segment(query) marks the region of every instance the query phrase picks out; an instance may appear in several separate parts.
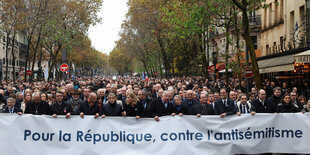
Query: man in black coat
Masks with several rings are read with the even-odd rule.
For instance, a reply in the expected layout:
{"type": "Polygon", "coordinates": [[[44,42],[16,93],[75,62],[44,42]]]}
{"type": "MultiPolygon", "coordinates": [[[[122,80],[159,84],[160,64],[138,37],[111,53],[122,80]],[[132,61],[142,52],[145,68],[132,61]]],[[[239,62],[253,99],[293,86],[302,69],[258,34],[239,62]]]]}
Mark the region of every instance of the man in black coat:
{"type": "Polygon", "coordinates": [[[278,105],[281,101],[282,100],[281,93],[281,88],[278,86],[273,89],[273,95],[271,97],[267,98],[276,105],[278,105]]]}
{"type": "Polygon", "coordinates": [[[258,92],[258,99],[253,100],[251,103],[254,108],[255,108],[255,112],[258,113],[275,113],[277,108],[277,104],[274,103],[268,99],[266,99],[266,91],[262,89],[261,88],[258,92]]]}
{"type": "Polygon", "coordinates": [[[220,89],[220,99],[218,99],[215,103],[215,108],[214,106],[215,110],[215,115],[220,115],[221,117],[225,117],[227,115],[231,115],[236,114],[236,108],[234,103],[232,99],[227,98],[228,94],[225,88],[221,88],[223,89],[220,89]]]}
{"type": "Polygon", "coordinates": [[[198,117],[200,117],[202,115],[213,115],[214,113],[213,108],[211,104],[208,104],[208,99],[206,94],[202,93],[200,96],[200,103],[202,104],[198,104],[194,106],[195,112],[198,117]]]}
{"type": "Polygon", "coordinates": [[[96,103],[97,99],[97,95],[94,93],[90,93],[88,99],[87,98],[86,102],[82,102],[79,108],[81,118],[84,118],[84,115],[94,115],[94,118],[98,118],[99,116],[99,107],[97,101],[96,103]]]}
{"type": "Polygon", "coordinates": [[[150,117],[151,113],[150,115],[150,110],[152,102],[152,100],[147,97],[147,92],[143,89],[138,92],[138,97],[144,108],[144,117],[150,117]]]}
{"type": "Polygon", "coordinates": [[[41,100],[41,94],[39,92],[35,92],[33,97],[33,101],[28,103],[26,106],[25,113],[25,114],[42,115],[50,115],[50,108],[48,103],[41,100]]]}
{"type": "Polygon", "coordinates": [[[164,91],[162,97],[155,100],[153,100],[152,105],[150,111],[150,115],[156,120],[154,121],[159,121],[159,117],[162,116],[171,115],[173,112],[173,106],[170,102],[169,104],[169,93],[168,91],[164,91]]]}
{"type": "Polygon", "coordinates": [[[51,105],[50,108],[52,116],[55,118],[58,116],[56,115],[66,115],[66,118],[70,118],[71,114],[73,111],[73,110],[70,104],[66,102],[63,100],[63,96],[62,92],[58,91],[56,94],[56,102],[51,105]]]}
{"type": "Polygon", "coordinates": [[[108,103],[103,106],[100,111],[100,114],[103,119],[106,116],[122,116],[123,112],[122,114],[122,107],[121,105],[116,103],[117,97],[115,93],[109,93],[108,98],[108,103]]]}
{"type": "Polygon", "coordinates": [[[19,108],[14,106],[15,104],[15,99],[11,98],[8,98],[7,101],[7,105],[3,110],[2,108],[2,113],[12,113],[10,114],[16,113],[20,115],[22,114],[22,110],[19,108]]]}
{"type": "Polygon", "coordinates": [[[195,110],[194,106],[199,104],[198,101],[194,100],[193,98],[193,94],[197,92],[193,92],[192,90],[188,90],[186,94],[187,98],[182,102],[182,106],[186,109],[187,109],[187,113],[184,114],[187,115],[195,115],[197,114],[195,110]]]}

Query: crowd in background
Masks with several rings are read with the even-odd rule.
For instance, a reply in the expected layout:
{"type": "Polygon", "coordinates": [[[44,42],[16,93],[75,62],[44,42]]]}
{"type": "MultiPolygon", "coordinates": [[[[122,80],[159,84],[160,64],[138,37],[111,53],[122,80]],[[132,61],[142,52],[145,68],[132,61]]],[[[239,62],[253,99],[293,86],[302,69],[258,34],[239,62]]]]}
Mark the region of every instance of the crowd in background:
{"type": "Polygon", "coordinates": [[[42,81],[24,82],[20,81],[12,82],[2,82],[0,86],[0,110],[5,113],[9,113],[41,115],[51,115],[56,118],[59,115],[64,115],[68,118],[72,115],[80,115],[83,119],[85,115],[92,115],[96,118],[110,116],[127,116],[139,118],[146,117],[153,118],[159,122],[159,117],[169,115],[196,115],[199,117],[202,115],[218,115],[221,117],[228,115],[235,115],[262,113],[283,113],[310,112],[310,87],[308,81],[304,81],[302,85],[298,85],[291,82],[276,81],[265,79],[263,83],[263,89],[258,90],[254,83],[250,83],[248,88],[245,81],[238,81],[238,79],[232,79],[225,81],[219,79],[215,82],[209,81],[203,77],[185,77],[163,78],[152,78],[146,79],[139,77],[91,77],[86,78],[70,79],[63,81],[50,81],[46,82],[42,81]]]}

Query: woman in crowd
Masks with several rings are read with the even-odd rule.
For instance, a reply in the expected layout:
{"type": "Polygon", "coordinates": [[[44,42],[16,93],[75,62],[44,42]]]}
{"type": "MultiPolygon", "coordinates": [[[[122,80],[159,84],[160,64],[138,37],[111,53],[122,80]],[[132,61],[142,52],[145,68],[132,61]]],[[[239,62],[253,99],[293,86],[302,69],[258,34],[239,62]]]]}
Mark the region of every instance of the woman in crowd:
{"type": "Polygon", "coordinates": [[[25,110],[28,103],[32,101],[32,94],[30,92],[26,92],[24,95],[24,98],[22,103],[21,104],[21,109],[23,112],[23,114],[25,110]]]}
{"type": "Polygon", "coordinates": [[[172,116],[179,115],[179,116],[183,116],[183,114],[186,114],[186,108],[183,107],[181,103],[182,101],[182,97],[178,95],[177,94],[174,98],[173,111],[172,116]]]}
{"type": "Polygon", "coordinates": [[[300,95],[298,98],[298,100],[305,108],[307,105],[307,101],[304,95],[300,95]]]}
{"type": "Polygon", "coordinates": [[[144,108],[142,104],[138,99],[134,93],[128,93],[127,96],[126,103],[123,108],[124,112],[124,114],[122,115],[129,116],[134,116],[138,119],[144,116],[144,108]]]}
{"type": "Polygon", "coordinates": [[[42,94],[41,92],[41,100],[48,103],[48,97],[47,93],[43,92],[42,94]]]}
{"type": "Polygon", "coordinates": [[[282,98],[282,101],[279,103],[276,111],[279,113],[295,113],[300,111],[298,111],[298,107],[297,105],[292,103],[291,98],[289,94],[285,94],[282,98]]]}
{"type": "Polygon", "coordinates": [[[306,103],[303,110],[303,114],[305,112],[310,112],[310,98],[307,102],[307,105],[306,103]]]}

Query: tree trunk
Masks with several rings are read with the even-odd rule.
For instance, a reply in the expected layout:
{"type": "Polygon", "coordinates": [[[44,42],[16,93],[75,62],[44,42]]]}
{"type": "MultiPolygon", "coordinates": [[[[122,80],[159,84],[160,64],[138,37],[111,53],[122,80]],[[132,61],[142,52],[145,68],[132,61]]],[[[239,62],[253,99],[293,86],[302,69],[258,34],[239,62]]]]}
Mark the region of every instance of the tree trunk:
{"type": "Polygon", "coordinates": [[[240,56],[241,58],[240,42],[239,34],[240,32],[239,33],[238,20],[237,15],[238,15],[236,11],[235,6],[233,6],[234,14],[235,25],[236,33],[236,40],[237,56],[237,62],[238,60],[237,64],[239,68],[239,72],[237,74],[239,81],[239,87],[241,90],[241,80],[242,82],[241,76],[242,70],[240,56]]]}
{"type": "Polygon", "coordinates": [[[6,66],[5,77],[5,81],[8,82],[8,67],[9,63],[8,58],[9,47],[10,41],[10,37],[9,37],[11,32],[9,32],[11,31],[7,32],[6,41],[6,66]]]}
{"type": "Polygon", "coordinates": [[[226,30],[225,34],[226,38],[226,42],[225,53],[225,78],[226,82],[229,82],[228,68],[229,54],[229,30],[230,24],[226,24],[225,28],[226,30]]]}
{"type": "Polygon", "coordinates": [[[12,42],[12,47],[11,51],[12,55],[12,60],[13,74],[13,80],[15,83],[16,79],[15,66],[15,60],[16,60],[14,51],[15,47],[15,41],[16,33],[14,30],[12,42]]]}
{"type": "Polygon", "coordinates": [[[261,81],[258,64],[257,61],[255,52],[254,45],[251,39],[250,35],[248,14],[248,10],[247,8],[249,4],[248,4],[247,0],[242,0],[242,4],[237,1],[238,0],[233,0],[237,7],[241,9],[243,17],[242,19],[243,23],[243,28],[244,32],[243,36],[246,42],[246,46],[247,46],[249,51],[252,64],[253,71],[254,73],[254,77],[255,83],[257,88],[260,89],[262,88],[261,81]]]}

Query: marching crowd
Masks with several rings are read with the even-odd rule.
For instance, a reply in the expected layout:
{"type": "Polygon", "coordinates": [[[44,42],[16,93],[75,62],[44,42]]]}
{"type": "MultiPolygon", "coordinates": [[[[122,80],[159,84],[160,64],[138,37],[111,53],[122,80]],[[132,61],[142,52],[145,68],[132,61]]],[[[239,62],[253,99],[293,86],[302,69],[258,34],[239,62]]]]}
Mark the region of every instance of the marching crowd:
{"type": "Polygon", "coordinates": [[[229,115],[235,115],[262,113],[293,113],[300,112],[304,113],[310,111],[310,87],[306,81],[300,86],[293,83],[282,82],[265,79],[263,84],[263,89],[257,90],[254,83],[250,83],[249,92],[246,88],[245,81],[239,81],[236,79],[231,79],[227,82],[220,79],[215,82],[201,77],[179,77],[166,79],[164,78],[151,78],[146,80],[139,77],[119,77],[115,78],[107,77],[95,77],[89,78],[70,79],[65,81],[50,81],[46,82],[42,81],[26,82],[19,81],[13,82],[2,82],[0,86],[0,109],[4,113],[30,114],[37,115],[51,115],[56,118],[59,115],[65,115],[67,119],[72,115],[80,115],[81,119],[86,115],[92,115],[96,118],[100,117],[102,118],[112,116],[126,116],[140,118],[144,117],[153,118],[159,122],[159,117],[169,115],[195,115],[199,117],[203,115],[218,115],[222,117],[229,115]]]}

